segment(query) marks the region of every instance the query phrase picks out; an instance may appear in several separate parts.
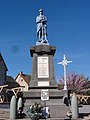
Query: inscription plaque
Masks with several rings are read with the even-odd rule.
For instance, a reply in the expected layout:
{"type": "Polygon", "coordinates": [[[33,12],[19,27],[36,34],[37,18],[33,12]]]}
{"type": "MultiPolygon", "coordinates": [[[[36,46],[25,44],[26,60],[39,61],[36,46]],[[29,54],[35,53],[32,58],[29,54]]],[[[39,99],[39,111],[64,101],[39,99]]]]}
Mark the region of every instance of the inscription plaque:
{"type": "Polygon", "coordinates": [[[42,89],[41,92],[41,99],[42,101],[46,101],[49,100],[49,93],[48,89],[42,89]]]}
{"type": "Polygon", "coordinates": [[[48,62],[49,64],[48,57],[38,57],[37,63],[38,73],[38,78],[49,78],[49,65],[48,62]]]}
{"type": "Polygon", "coordinates": [[[43,87],[48,86],[49,86],[49,81],[38,81],[38,86],[42,87],[43,85],[43,87]]]}

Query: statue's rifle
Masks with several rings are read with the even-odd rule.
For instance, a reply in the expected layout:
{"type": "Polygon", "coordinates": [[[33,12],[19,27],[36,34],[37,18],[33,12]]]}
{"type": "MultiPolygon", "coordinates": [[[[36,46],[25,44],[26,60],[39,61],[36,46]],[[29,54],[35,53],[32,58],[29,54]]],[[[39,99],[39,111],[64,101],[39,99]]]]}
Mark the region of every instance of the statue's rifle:
{"type": "Polygon", "coordinates": [[[44,28],[43,21],[41,21],[42,23],[42,40],[44,40],[44,28]]]}

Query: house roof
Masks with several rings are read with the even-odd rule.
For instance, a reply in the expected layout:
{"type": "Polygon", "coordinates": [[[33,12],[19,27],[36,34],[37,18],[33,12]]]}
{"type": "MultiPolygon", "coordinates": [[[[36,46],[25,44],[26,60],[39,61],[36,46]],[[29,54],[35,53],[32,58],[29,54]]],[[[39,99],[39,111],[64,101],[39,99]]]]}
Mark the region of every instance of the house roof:
{"type": "Polygon", "coordinates": [[[1,53],[0,54],[0,63],[2,61],[5,67],[5,70],[8,71],[7,67],[5,63],[1,53]]]}
{"type": "Polygon", "coordinates": [[[31,78],[31,76],[30,75],[24,74],[21,72],[20,72],[15,79],[15,81],[20,74],[20,78],[21,76],[28,85],[29,85],[31,78]]]}
{"type": "Polygon", "coordinates": [[[9,82],[16,82],[12,76],[6,76],[6,81],[9,82]]]}
{"type": "Polygon", "coordinates": [[[11,76],[6,76],[6,84],[8,84],[8,87],[7,88],[11,89],[12,88],[21,86],[14,80],[15,79],[11,76]]]}

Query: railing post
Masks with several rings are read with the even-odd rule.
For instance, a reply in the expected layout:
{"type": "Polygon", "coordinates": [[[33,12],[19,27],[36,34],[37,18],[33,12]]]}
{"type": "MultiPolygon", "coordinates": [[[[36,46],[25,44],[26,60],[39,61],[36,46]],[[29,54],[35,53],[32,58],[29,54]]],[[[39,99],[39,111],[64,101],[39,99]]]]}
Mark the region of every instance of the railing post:
{"type": "Polygon", "coordinates": [[[17,110],[19,110],[19,108],[23,107],[23,102],[21,97],[18,99],[17,110]]]}
{"type": "Polygon", "coordinates": [[[72,100],[71,101],[71,105],[72,117],[74,119],[78,118],[78,104],[77,97],[75,93],[73,93],[72,100]]]}
{"type": "Polygon", "coordinates": [[[16,97],[14,96],[12,96],[10,104],[10,120],[12,120],[16,119],[17,106],[17,104],[16,97]]]}

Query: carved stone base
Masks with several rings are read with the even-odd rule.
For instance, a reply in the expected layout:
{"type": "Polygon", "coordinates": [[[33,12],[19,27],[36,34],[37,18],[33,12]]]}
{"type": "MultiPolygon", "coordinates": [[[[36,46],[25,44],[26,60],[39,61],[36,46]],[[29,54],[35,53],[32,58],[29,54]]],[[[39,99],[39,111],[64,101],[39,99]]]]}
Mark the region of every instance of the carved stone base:
{"type": "Polygon", "coordinates": [[[67,91],[62,91],[55,89],[49,89],[49,100],[47,101],[46,102],[41,100],[41,89],[32,89],[28,91],[23,93],[23,95],[26,100],[25,105],[25,107],[26,111],[29,106],[34,104],[35,102],[40,103],[44,106],[45,106],[49,107],[50,111],[50,117],[53,118],[67,118],[66,115],[69,109],[68,106],[67,107],[64,103],[64,98],[67,97],[67,91]]]}
{"type": "Polygon", "coordinates": [[[34,88],[40,87],[38,85],[39,80],[40,81],[42,82],[49,81],[49,87],[55,87],[56,89],[57,85],[55,78],[54,68],[53,57],[55,53],[56,49],[54,46],[40,45],[38,46],[34,46],[30,48],[30,52],[32,59],[32,74],[30,83],[29,88],[35,87],[34,88]],[[47,61],[48,67],[48,75],[49,73],[48,77],[44,78],[43,76],[43,78],[39,78],[38,75],[39,74],[38,71],[38,57],[43,57],[41,58],[46,57],[48,59],[48,63],[47,61]]]}
{"type": "Polygon", "coordinates": [[[37,41],[36,44],[36,46],[41,45],[49,45],[48,41],[46,40],[40,40],[42,41],[37,41]]]}
{"type": "MultiPolygon", "coordinates": [[[[35,102],[43,104],[43,105],[46,104],[47,108],[48,106],[50,110],[50,114],[51,118],[66,118],[66,114],[68,110],[68,108],[64,103],[64,98],[67,97],[67,91],[61,91],[57,89],[57,84],[55,78],[54,67],[54,63],[53,59],[56,49],[56,47],[47,45],[45,44],[41,44],[43,45],[32,46],[34,47],[30,48],[30,52],[32,59],[32,74],[30,83],[29,87],[29,91],[25,92],[23,92],[23,95],[26,100],[25,105],[26,108],[29,107],[29,106],[34,104],[35,102]],[[42,89],[48,89],[49,99],[49,100],[45,102],[46,101],[41,101],[44,99],[41,99],[41,94],[42,89]],[[41,67],[41,72],[42,74],[38,73],[40,72],[39,70],[40,68],[38,67],[41,67]],[[43,75],[42,70],[44,70],[44,74],[43,75]],[[40,61],[38,60],[41,60],[41,63],[39,63],[40,61]],[[45,61],[46,59],[46,65],[45,63],[44,59],[45,61]],[[46,78],[42,76],[45,76],[46,74],[46,78]],[[42,69],[43,67],[44,66],[44,69],[42,69]],[[46,66],[47,69],[45,69],[46,66]],[[41,74],[41,78],[40,76],[41,74]],[[45,64],[42,64],[43,63],[45,64]],[[38,65],[39,64],[41,65],[38,65]]],[[[47,97],[45,93],[43,96],[42,94],[42,96],[47,97]]]]}

